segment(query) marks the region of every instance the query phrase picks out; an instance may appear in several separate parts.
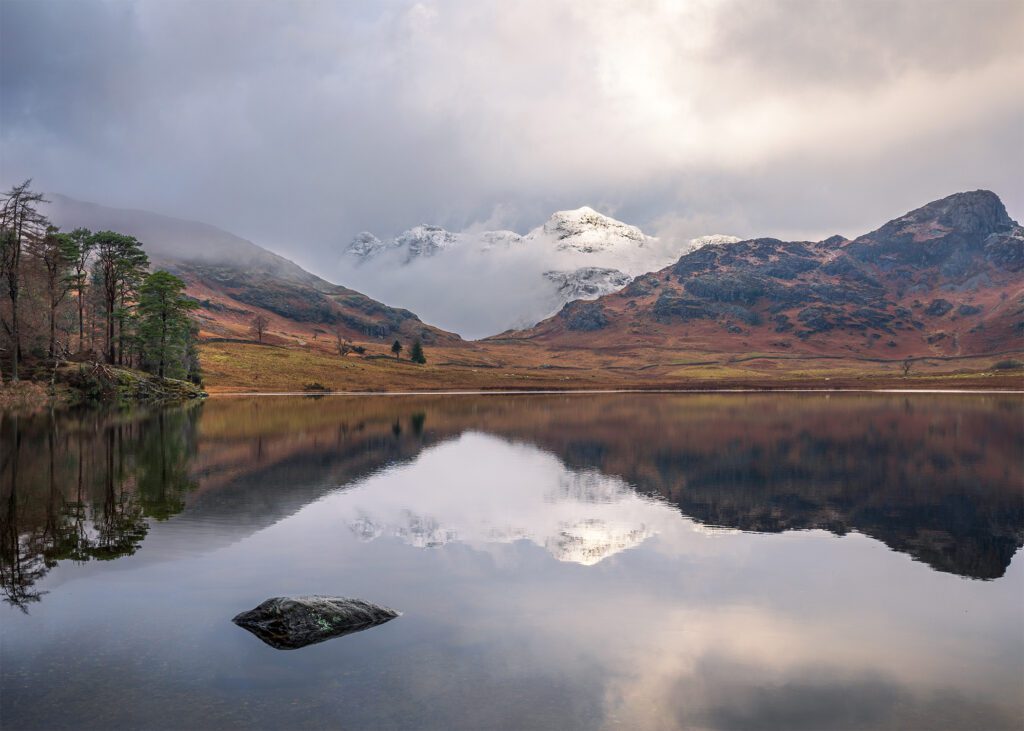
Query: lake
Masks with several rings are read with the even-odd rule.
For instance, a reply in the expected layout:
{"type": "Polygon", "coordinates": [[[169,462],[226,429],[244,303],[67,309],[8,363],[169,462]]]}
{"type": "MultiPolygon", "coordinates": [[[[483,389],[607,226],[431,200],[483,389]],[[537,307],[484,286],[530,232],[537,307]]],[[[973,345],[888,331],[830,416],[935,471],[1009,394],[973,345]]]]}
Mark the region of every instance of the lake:
{"type": "Polygon", "coordinates": [[[0,723],[4,728],[697,729],[1020,729],[1024,718],[1024,397],[998,394],[621,394],[221,397],[187,408],[125,414],[49,415],[0,421],[3,603],[0,607],[0,723]],[[403,616],[372,629],[294,650],[277,650],[230,621],[269,597],[306,594],[356,597],[397,609],[403,616]]]}

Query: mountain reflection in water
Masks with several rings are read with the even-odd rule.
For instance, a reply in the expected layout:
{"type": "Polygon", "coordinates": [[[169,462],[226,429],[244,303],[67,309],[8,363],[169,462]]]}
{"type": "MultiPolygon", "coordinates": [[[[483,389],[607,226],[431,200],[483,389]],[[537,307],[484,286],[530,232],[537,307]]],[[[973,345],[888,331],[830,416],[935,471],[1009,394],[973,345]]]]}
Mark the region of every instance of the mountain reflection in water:
{"type": "Polygon", "coordinates": [[[1023,725],[1024,625],[1020,611],[1024,574],[1015,556],[1024,543],[1024,399],[1017,395],[851,394],[542,395],[216,398],[188,408],[105,416],[92,414],[0,419],[0,576],[6,604],[0,606],[0,714],[13,727],[178,728],[348,727],[359,728],[1018,728],[1023,725]],[[290,653],[274,653],[230,624],[231,616],[272,596],[316,593],[355,596],[403,611],[402,621],[290,653]]]}
{"type": "Polygon", "coordinates": [[[216,523],[235,537],[264,528],[338,488],[346,488],[389,465],[413,460],[426,448],[467,435],[474,458],[457,467],[442,460],[438,473],[409,484],[396,475],[377,514],[349,503],[348,527],[365,540],[389,533],[421,548],[457,541],[476,543],[531,539],[560,559],[589,565],[640,542],[673,521],[665,506],[706,526],[764,532],[819,528],[838,534],[860,531],[939,570],[979,579],[998,579],[1024,541],[1024,432],[1020,399],[1012,396],[837,395],[833,396],[643,395],[563,395],[376,398],[235,398],[133,416],[68,415],[3,420],[2,507],[2,581],[7,601],[24,606],[40,598],[32,586],[58,561],[110,560],[136,552],[152,524],[186,510],[190,521],[216,523]],[[510,477],[486,469],[478,475],[469,469],[506,449],[519,449],[518,486],[487,490],[489,482],[510,477]],[[444,490],[431,489],[434,478],[445,484],[444,490]]]}

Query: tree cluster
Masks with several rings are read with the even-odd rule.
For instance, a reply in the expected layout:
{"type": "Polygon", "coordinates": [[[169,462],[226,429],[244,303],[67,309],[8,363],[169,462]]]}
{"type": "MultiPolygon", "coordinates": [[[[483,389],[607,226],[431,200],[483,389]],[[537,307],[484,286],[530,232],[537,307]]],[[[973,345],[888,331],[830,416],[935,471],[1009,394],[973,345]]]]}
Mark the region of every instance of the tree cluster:
{"type": "MultiPolygon", "coordinates": [[[[419,364],[425,364],[427,361],[421,342],[418,338],[413,344],[410,353],[410,361],[419,364]]],[[[402,344],[399,340],[395,340],[391,347],[391,351],[395,356],[398,360],[403,349],[404,349],[402,344]]]]}
{"type": "Polygon", "coordinates": [[[148,272],[149,260],[141,245],[134,237],[111,231],[94,232],[81,228],[62,233],[38,211],[45,199],[25,182],[0,195],[0,284],[4,296],[0,297],[0,378],[18,381],[25,367],[46,363],[55,366],[65,360],[104,360],[108,363],[140,368],[164,377],[184,377],[199,382],[199,368],[195,345],[198,331],[188,314],[196,303],[185,296],[185,282],[165,271],[148,272]]]}

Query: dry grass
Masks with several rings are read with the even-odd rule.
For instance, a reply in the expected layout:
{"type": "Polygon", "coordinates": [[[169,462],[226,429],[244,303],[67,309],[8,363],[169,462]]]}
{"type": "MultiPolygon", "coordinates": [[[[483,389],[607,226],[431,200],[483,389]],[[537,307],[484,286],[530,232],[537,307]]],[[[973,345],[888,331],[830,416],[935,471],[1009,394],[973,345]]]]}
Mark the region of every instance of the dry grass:
{"type": "Polygon", "coordinates": [[[48,385],[24,380],[17,383],[0,383],[0,413],[19,414],[30,414],[45,410],[52,405],[62,403],[64,395],[62,388],[52,393],[48,385]]]}
{"type": "Polygon", "coordinates": [[[651,349],[630,351],[558,349],[529,344],[470,343],[459,347],[436,347],[427,349],[428,364],[418,365],[391,357],[380,343],[370,344],[365,356],[343,356],[306,348],[288,348],[239,342],[213,342],[202,344],[201,354],[207,390],[213,393],[249,392],[300,392],[310,383],[320,384],[334,391],[368,391],[377,392],[455,390],[634,388],[696,388],[905,387],[1024,388],[1024,372],[990,371],[993,357],[915,362],[909,379],[903,377],[900,361],[871,361],[855,359],[826,359],[788,354],[757,353],[739,357],[728,354],[651,349]]]}

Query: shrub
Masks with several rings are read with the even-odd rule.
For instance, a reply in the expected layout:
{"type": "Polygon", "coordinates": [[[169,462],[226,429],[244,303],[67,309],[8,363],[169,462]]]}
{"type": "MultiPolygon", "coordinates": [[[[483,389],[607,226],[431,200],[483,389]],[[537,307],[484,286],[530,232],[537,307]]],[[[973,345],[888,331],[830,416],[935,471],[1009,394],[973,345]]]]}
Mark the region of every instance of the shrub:
{"type": "Polygon", "coordinates": [[[1024,361],[1016,359],[1005,359],[992,363],[991,370],[1014,370],[1024,368],[1024,361]]]}

